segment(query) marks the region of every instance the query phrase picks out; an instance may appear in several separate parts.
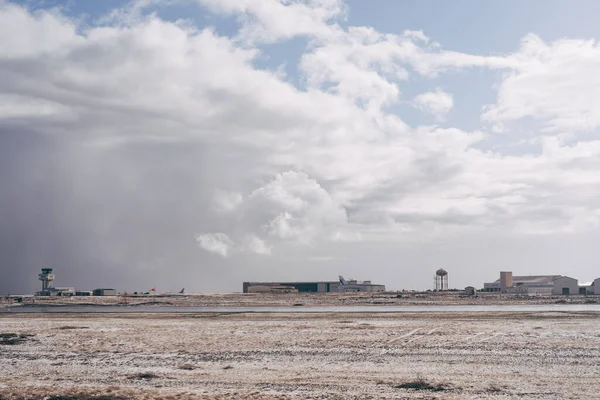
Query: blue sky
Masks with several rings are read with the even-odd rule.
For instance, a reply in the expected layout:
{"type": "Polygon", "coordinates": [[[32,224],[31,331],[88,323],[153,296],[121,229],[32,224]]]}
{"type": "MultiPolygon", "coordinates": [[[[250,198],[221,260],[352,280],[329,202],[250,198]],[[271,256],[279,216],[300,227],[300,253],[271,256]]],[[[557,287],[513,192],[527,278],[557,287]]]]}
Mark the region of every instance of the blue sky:
{"type": "MultiPolygon", "coordinates": [[[[509,0],[501,2],[483,2],[472,0],[459,0],[452,2],[442,2],[433,0],[411,1],[381,0],[369,4],[360,0],[350,0],[345,2],[349,9],[346,25],[375,26],[382,32],[399,33],[407,29],[422,30],[429,36],[458,51],[473,52],[485,52],[490,51],[502,53],[515,50],[519,40],[527,33],[534,32],[546,40],[552,41],[563,37],[596,38],[600,32],[596,19],[600,9],[600,4],[593,0],[581,0],[574,4],[559,0],[536,0],[524,2],[515,0],[509,0]]],[[[88,15],[93,18],[104,14],[128,2],[121,0],[87,1],[82,0],[12,0],[11,2],[27,5],[32,8],[62,7],[68,15],[75,16],[88,15]]],[[[209,19],[204,10],[188,4],[176,4],[168,7],[157,7],[149,11],[157,10],[160,16],[167,19],[192,18],[200,25],[209,19]]],[[[232,29],[236,27],[232,24],[223,28],[223,33],[229,33],[226,29],[232,29]]]]}
{"type": "Polygon", "coordinates": [[[349,24],[376,26],[383,32],[400,32],[406,29],[421,30],[445,46],[454,50],[475,53],[489,52],[494,53],[505,53],[515,51],[521,38],[528,33],[534,32],[546,40],[551,41],[564,37],[595,38],[600,32],[600,28],[594,21],[600,10],[600,4],[592,0],[579,1],[575,4],[558,0],[540,1],[536,0],[524,2],[513,0],[498,2],[489,2],[460,0],[451,2],[443,2],[431,0],[413,1],[380,0],[375,2],[376,6],[370,7],[361,1],[349,1],[349,24]]]}
{"type": "MultiPolygon", "coordinates": [[[[518,50],[520,40],[529,33],[535,33],[547,42],[567,37],[590,39],[600,36],[600,27],[595,21],[600,12],[600,3],[592,0],[581,0],[575,5],[559,0],[543,1],[539,0],[526,2],[511,0],[503,2],[485,2],[470,0],[443,2],[432,0],[412,1],[379,0],[374,3],[355,0],[345,2],[348,13],[338,21],[343,26],[365,26],[374,27],[382,33],[402,34],[405,30],[420,30],[444,48],[468,53],[492,55],[504,55],[518,50]]],[[[411,98],[424,90],[440,87],[455,94],[456,106],[448,116],[451,121],[459,124],[466,129],[480,129],[480,122],[475,116],[480,112],[481,104],[491,103],[496,95],[493,86],[497,73],[490,70],[478,69],[469,73],[455,73],[450,80],[444,77],[432,80],[414,77],[401,87],[404,98],[411,98]],[[465,86],[470,87],[468,92],[460,91],[465,86]]],[[[183,1],[172,4],[160,4],[143,9],[145,14],[156,13],[160,18],[170,21],[183,19],[192,21],[198,28],[211,27],[218,33],[225,36],[234,35],[239,27],[235,16],[216,15],[190,1],[183,1]]],[[[274,43],[260,47],[263,55],[254,61],[259,68],[275,69],[284,63],[288,75],[288,80],[299,87],[303,84],[296,65],[308,43],[307,38],[296,38],[280,43],[274,43]]],[[[125,6],[130,2],[122,0],[90,1],[64,0],[12,0],[35,9],[59,7],[65,14],[75,18],[80,18],[92,25],[100,18],[116,8],[125,6]]],[[[409,123],[420,124],[430,123],[426,117],[413,111],[410,106],[400,105],[396,109],[409,123]]]]}

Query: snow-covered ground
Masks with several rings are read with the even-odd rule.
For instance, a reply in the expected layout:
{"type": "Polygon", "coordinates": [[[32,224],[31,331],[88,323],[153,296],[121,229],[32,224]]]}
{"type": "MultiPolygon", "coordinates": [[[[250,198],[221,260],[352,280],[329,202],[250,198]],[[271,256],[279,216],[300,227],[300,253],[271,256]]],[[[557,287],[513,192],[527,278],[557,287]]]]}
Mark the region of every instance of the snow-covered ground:
{"type": "Polygon", "coordinates": [[[478,313],[327,314],[204,314],[176,315],[171,314],[95,315],[0,315],[0,334],[34,335],[16,344],[0,344],[0,398],[15,399],[67,395],[122,396],[126,398],[277,399],[478,399],[482,398],[505,399],[591,399],[600,397],[600,316],[596,313],[478,313]],[[395,387],[420,378],[441,391],[406,389],[395,387]]]}

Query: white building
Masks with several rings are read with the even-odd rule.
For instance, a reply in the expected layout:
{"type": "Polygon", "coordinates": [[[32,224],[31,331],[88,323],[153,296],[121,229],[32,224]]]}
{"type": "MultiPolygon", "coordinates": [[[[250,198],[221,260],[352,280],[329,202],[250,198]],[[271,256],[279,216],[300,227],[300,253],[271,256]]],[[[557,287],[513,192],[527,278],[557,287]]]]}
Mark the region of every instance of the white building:
{"type": "Polygon", "coordinates": [[[596,278],[592,284],[592,287],[591,294],[598,295],[600,295],[600,278],[596,278]]]}
{"type": "Polygon", "coordinates": [[[521,276],[512,276],[512,272],[502,272],[501,278],[492,283],[484,283],[484,291],[532,295],[574,295],[579,294],[579,287],[577,279],[572,278],[560,275],[543,275],[521,276]]]}
{"type": "Polygon", "coordinates": [[[339,280],[340,284],[338,287],[338,291],[343,292],[385,292],[385,285],[374,284],[370,281],[347,280],[340,276],[339,275],[339,280]]]}
{"type": "Polygon", "coordinates": [[[61,296],[74,296],[76,293],[75,287],[56,287],[55,290],[59,292],[61,296]]]}

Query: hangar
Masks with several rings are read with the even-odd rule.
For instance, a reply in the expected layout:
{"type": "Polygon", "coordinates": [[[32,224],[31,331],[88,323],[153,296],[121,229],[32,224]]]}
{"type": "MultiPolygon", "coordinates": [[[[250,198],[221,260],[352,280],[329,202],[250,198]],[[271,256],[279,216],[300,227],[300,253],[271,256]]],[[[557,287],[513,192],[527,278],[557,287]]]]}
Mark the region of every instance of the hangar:
{"type": "Polygon", "coordinates": [[[385,291],[385,285],[374,284],[369,281],[346,280],[341,276],[339,276],[339,281],[291,282],[243,282],[243,293],[278,293],[301,292],[313,292],[317,293],[338,292],[380,292],[385,291]],[[286,288],[294,289],[296,290],[286,290],[286,288]]]}
{"type": "Polygon", "coordinates": [[[559,275],[541,275],[519,276],[513,276],[511,271],[500,272],[500,279],[490,283],[484,283],[484,291],[495,292],[534,295],[575,295],[579,294],[579,289],[578,280],[570,277],[559,275]]]}

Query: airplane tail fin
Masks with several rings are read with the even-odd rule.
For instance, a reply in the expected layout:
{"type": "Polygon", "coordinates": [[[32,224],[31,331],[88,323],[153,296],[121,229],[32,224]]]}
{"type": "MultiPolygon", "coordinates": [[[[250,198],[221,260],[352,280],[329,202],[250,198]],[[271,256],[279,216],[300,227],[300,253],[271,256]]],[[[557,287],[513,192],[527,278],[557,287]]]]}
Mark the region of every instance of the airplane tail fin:
{"type": "Polygon", "coordinates": [[[341,285],[346,285],[347,283],[347,282],[344,278],[344,277],[340,275],[339,276],[338,275],[339,279],[341,285]]]}
{"type": "Polygon", "coordinates": [[[183,294],[184,294],[185,290],[185,288],[182,288],[180,292],[178,293],[183,294]]]}

